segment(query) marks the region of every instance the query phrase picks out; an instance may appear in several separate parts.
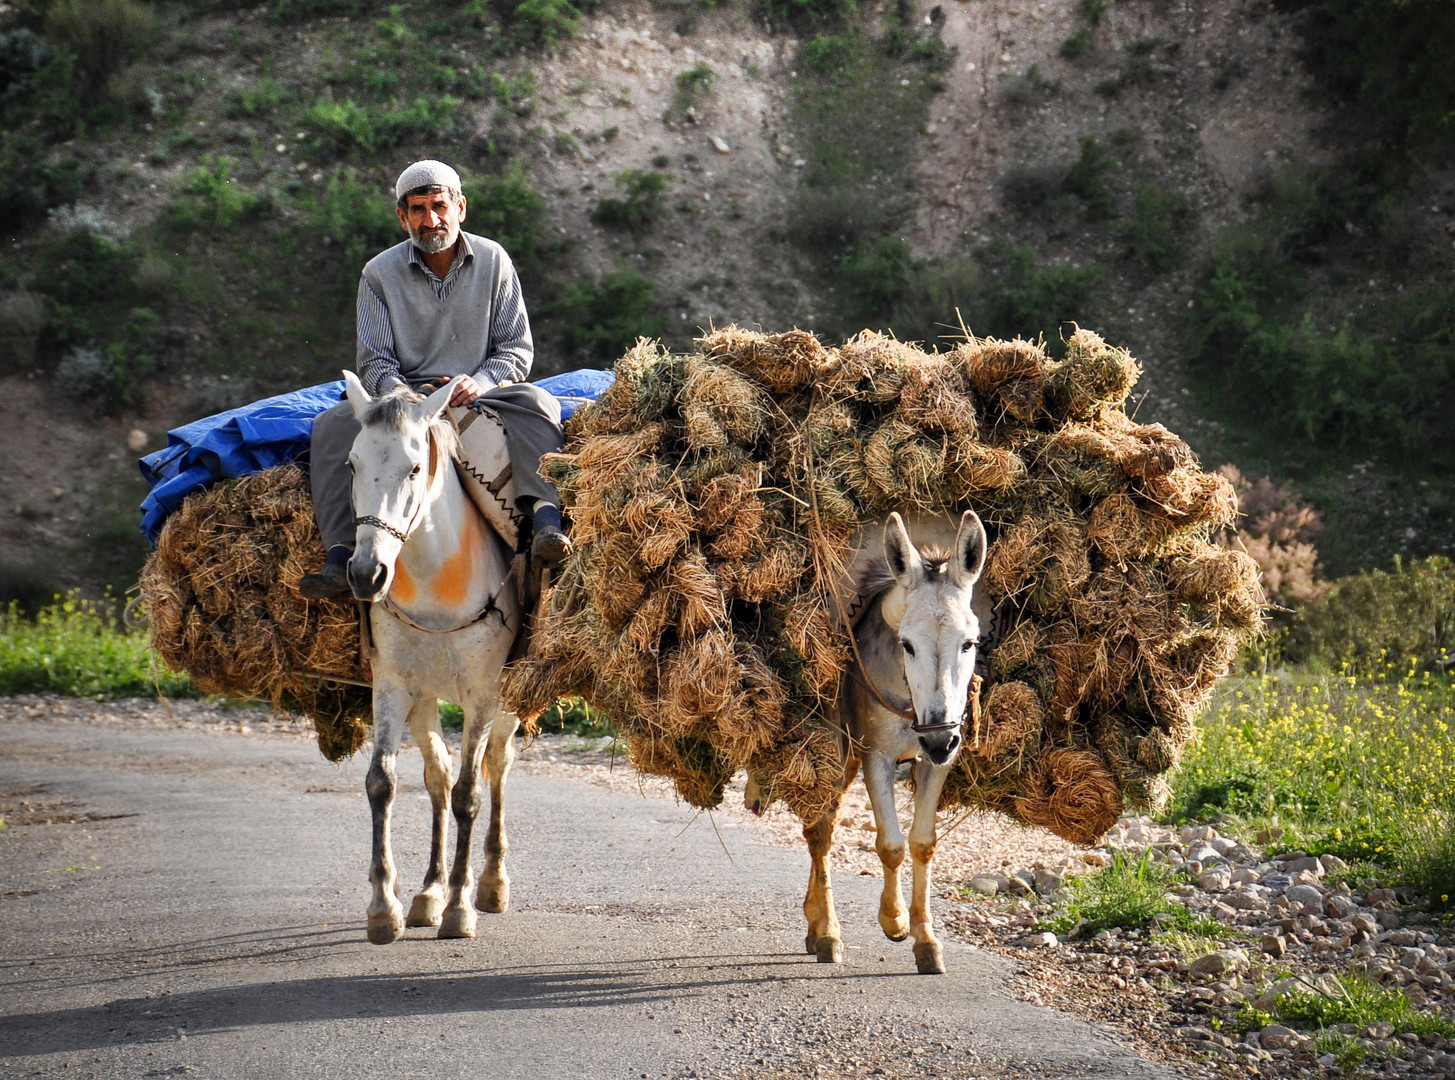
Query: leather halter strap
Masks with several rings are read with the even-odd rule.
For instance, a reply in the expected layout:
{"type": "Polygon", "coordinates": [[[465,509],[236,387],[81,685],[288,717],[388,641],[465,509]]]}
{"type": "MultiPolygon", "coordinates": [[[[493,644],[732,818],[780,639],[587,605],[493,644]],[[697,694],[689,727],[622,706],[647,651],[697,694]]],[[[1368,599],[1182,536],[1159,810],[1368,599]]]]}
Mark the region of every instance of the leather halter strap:
{"type": "Polygon", "coordinates": [[[377,528],[389,534],[402,543],[408,539],[408,533],[373,515],[361,515],[354,518],[355,529],[360,525],[369,525],[377,528]]]}

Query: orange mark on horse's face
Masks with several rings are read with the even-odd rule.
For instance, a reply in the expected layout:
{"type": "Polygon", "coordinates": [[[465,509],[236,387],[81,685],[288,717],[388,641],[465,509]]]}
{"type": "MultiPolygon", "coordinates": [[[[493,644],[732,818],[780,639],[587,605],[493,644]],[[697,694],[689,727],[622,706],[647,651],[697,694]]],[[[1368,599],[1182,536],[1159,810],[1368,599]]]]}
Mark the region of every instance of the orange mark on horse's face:
{"type": "Polygon", "coordinates": [[[474,574],[477,555],[483,542],[478,514],[467,514],[460,530],[457,551],[441,564],[432,582],[434,596],[442,604],[448,606],[459,606],[465,603],[474,574]]]}
{"type": "Polygon", "coordinates": [[[409,604],[415,600],[417,593],[416,583],[402,562],[396,559],[394,577],[390,590],[391,598],[402,604],[409,604]]]}

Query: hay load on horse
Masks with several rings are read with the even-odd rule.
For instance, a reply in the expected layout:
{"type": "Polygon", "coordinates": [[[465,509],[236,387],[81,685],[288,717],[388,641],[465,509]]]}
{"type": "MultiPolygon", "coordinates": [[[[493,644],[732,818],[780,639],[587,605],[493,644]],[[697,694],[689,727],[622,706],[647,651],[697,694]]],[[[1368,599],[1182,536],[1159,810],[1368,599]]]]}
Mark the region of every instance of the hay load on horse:
{"type": "Polygon", "coordinates": [[[569,424],[567,450],[543,463],[571,513],[577,550],[548,596],[529,653],[506,675],[507,704],[528,721],[561,696],[579,695],[618,721],[636,766],[671,778],[693,806],[716,806],[731,775],[746,768],[762,800],[780,799],[808,823],[838,802],[845,760],[837,705],[854,621],[868,601],[860,575],[889,511],[955,520],[972,509],[984,523],[990,545],[982,585],[991,606],[980,653],[985,682],[979,719],[945,784],[940,805],[994,809],[1081,843],[1095,842],[1128,806],[1158,806],[1196,711],[1261,618],[1262,596],[1251,558],[1211,546],[1207,537],[1237,513],[1228,482],[1200,470],[1187,444],[1159,425],[1138,425],[1123,408],[1140,370],[1129,355],[1086,330],[1075,332],[1061,361],[1033,342],[982,339],[936,354],[867,331],[834,350],[801,331],[773,335],[728,329],[709,334],[686,356],[643,341],[618,363],[614,387],[569,424]]]}

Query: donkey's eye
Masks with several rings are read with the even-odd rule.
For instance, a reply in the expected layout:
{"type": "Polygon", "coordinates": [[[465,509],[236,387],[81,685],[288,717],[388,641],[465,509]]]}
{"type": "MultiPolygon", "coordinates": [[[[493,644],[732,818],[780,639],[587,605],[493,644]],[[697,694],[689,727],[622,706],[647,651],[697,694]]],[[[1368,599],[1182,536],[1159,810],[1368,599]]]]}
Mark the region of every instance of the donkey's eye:
{"type": "Polygon", "coordinates": [[[966,640],[962,645],[962,652],[968,653],[974,651],[976,643],[972,640],[966,640]]]}
{"type": "Polygon", "coordinates": [[[905,654],[912,657],[916,654],[913,646],[908,640],[901,640],[900,644],[905,654]]]}
{"type": "Polygon", "coordinates": [[[419,475],[421,471],[421,466],[417,464],[411,469],[410,475],[411,477],[415,477],[419,475]]]}

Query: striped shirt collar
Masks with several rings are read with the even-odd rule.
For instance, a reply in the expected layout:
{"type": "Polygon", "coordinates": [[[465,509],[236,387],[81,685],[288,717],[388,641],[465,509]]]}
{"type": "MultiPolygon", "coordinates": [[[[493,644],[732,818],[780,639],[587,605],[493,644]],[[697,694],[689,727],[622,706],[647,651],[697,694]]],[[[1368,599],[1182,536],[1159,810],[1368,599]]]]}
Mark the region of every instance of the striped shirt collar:
{"type": "MultiPolygon", "coordinates": [[[[474,253],[465,233],[462,229],[458,235],[456,256],[443,281],[448,282],[453,278],[459,268],[468,262],[474,260],[474,253]]],[[[420,256],[420,252],[415,244],[411,240],[408,245],[408,263],[420,267],[428,276],[436,281],[440,281],[420,256]]]]}

